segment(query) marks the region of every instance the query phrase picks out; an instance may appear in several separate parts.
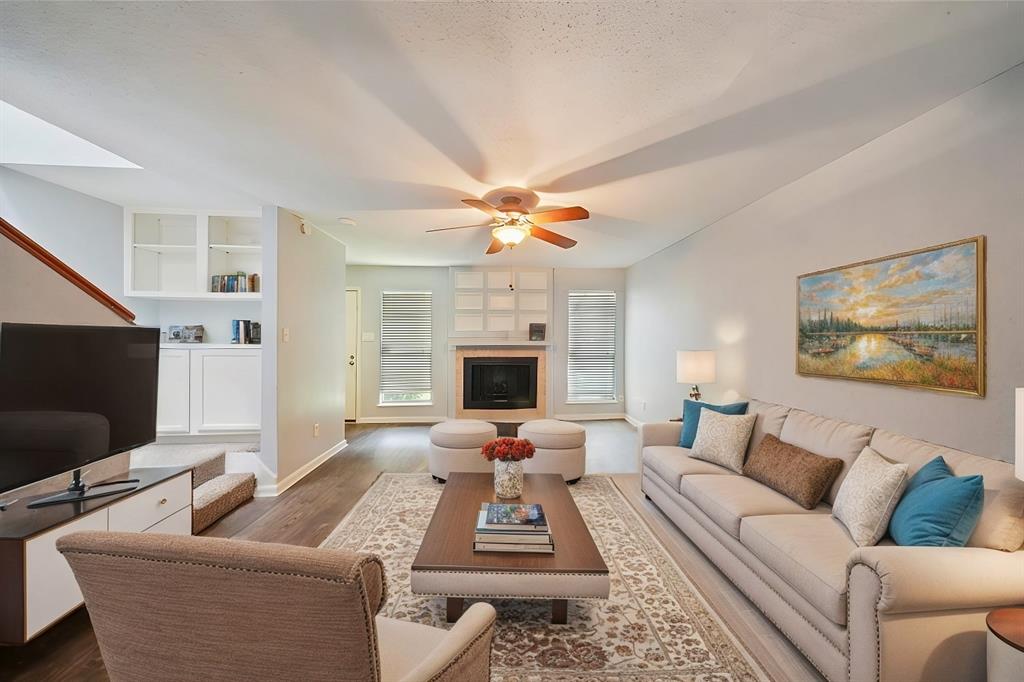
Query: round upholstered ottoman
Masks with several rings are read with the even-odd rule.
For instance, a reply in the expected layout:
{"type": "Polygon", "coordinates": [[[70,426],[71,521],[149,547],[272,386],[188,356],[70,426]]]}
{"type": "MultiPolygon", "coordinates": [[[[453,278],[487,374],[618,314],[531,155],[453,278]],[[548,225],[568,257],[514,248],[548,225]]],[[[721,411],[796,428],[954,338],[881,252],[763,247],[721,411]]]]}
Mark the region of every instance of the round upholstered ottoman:
{"type": "Polygon", "coordinates": [[[443,482],[447,479],[450,472],[493,472],[494,466],[483,457],[481,449],[484,444],[497,437],[497,430],[495,425],[481,420],[455,419],[436,424],[430,428],[430,451],[428,457],[428,469],[435,479],[443,482]]]}
{"type": "Polygon", "coordinates": [[[564,480],[571,484],[575,483],[585,474],[586,450],[586,430],[578,424],[551,419],[531,420],[521,425],[518,430],[518,437],[530,440],[537,449],[534,457],[524,461],[524,471],[528,473],[556,473],[562,475],[564,480]]]}

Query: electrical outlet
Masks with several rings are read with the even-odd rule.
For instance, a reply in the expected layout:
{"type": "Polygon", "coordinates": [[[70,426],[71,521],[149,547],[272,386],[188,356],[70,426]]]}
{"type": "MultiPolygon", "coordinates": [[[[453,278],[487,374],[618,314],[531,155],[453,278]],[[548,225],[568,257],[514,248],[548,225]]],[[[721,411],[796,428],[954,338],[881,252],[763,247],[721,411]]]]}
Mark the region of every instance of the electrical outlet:
{"type": "Polygon", "coordinates": [[[314,423],[313,428],[313,433],[314,437],[318,437],[320,432],[320,427],[319,423],[314,423]]]}
{"type": "Polygon", "coordinates": [[[290,332],[289,328],[285,327],[282,330],[282,342],[287,344],[290,340],[290,332]]]}

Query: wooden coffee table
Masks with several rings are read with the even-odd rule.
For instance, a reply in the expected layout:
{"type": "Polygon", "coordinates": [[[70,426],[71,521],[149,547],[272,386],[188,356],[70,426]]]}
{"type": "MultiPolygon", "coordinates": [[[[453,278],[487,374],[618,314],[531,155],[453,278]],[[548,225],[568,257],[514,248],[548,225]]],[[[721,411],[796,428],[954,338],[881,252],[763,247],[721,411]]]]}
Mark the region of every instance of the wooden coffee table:
{"type": "Polygon", "coordinates": [[[562,477],[557,474],[525,474],[523,496],[518,500],[498,500],[494,494],[492,473],[452,473],[448,479],[411,569],[411,590],[415,594],[447,597],[447,620],[452,623],[461,615],[465,598],[552,599],[552,623],[566,623],[569,599],[607,599],[610,587],[608,569],[562,477]],[[484,502],[516,502],[541,504],[547,517],[554,546],[554,554],[530,554],[472,551],[478,514],[484,502]]]}

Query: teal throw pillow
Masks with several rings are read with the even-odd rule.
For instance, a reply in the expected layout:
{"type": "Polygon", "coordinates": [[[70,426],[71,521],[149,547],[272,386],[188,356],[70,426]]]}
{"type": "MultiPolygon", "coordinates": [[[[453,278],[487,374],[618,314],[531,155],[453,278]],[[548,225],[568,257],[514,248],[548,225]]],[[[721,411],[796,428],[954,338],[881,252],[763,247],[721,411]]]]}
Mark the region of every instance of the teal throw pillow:
{"type": "Polygon", "coordinates": [[[918,471],[909,481],[907,487],[890,520],[889,533],[897,545],[914,546],[964,547],[979,521],[984,500],[983,476],[979,475],[956,477],[940,455],[932,460],[918,471]]]}

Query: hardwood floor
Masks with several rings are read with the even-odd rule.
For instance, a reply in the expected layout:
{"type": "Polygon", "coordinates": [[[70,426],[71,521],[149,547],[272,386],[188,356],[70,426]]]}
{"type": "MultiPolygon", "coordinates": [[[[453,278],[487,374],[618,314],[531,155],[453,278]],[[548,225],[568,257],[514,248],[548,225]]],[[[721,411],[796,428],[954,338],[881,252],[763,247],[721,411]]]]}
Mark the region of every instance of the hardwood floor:
{"type": "MultiPolygon", "coordinates": [[[[210,527],[203,535],[308,546],[319,546],[382,472],[426,472],[427,428],[421,425],[349,425],[345,428],[349,446],[277,498],[255,498],[210,527]]],[[[821,680],[815,671],[775,628],[731,584],[654,506],[644,500],[639,488],[636,431],[624,421],[587,421],[588,473],[610,473],[631,504],[637,508],[715,610],[777,680],[821,680]]],[[[0,647],[0,680],[107,680],[86,610],[80,609],[24,647],[0,647]]]]}

